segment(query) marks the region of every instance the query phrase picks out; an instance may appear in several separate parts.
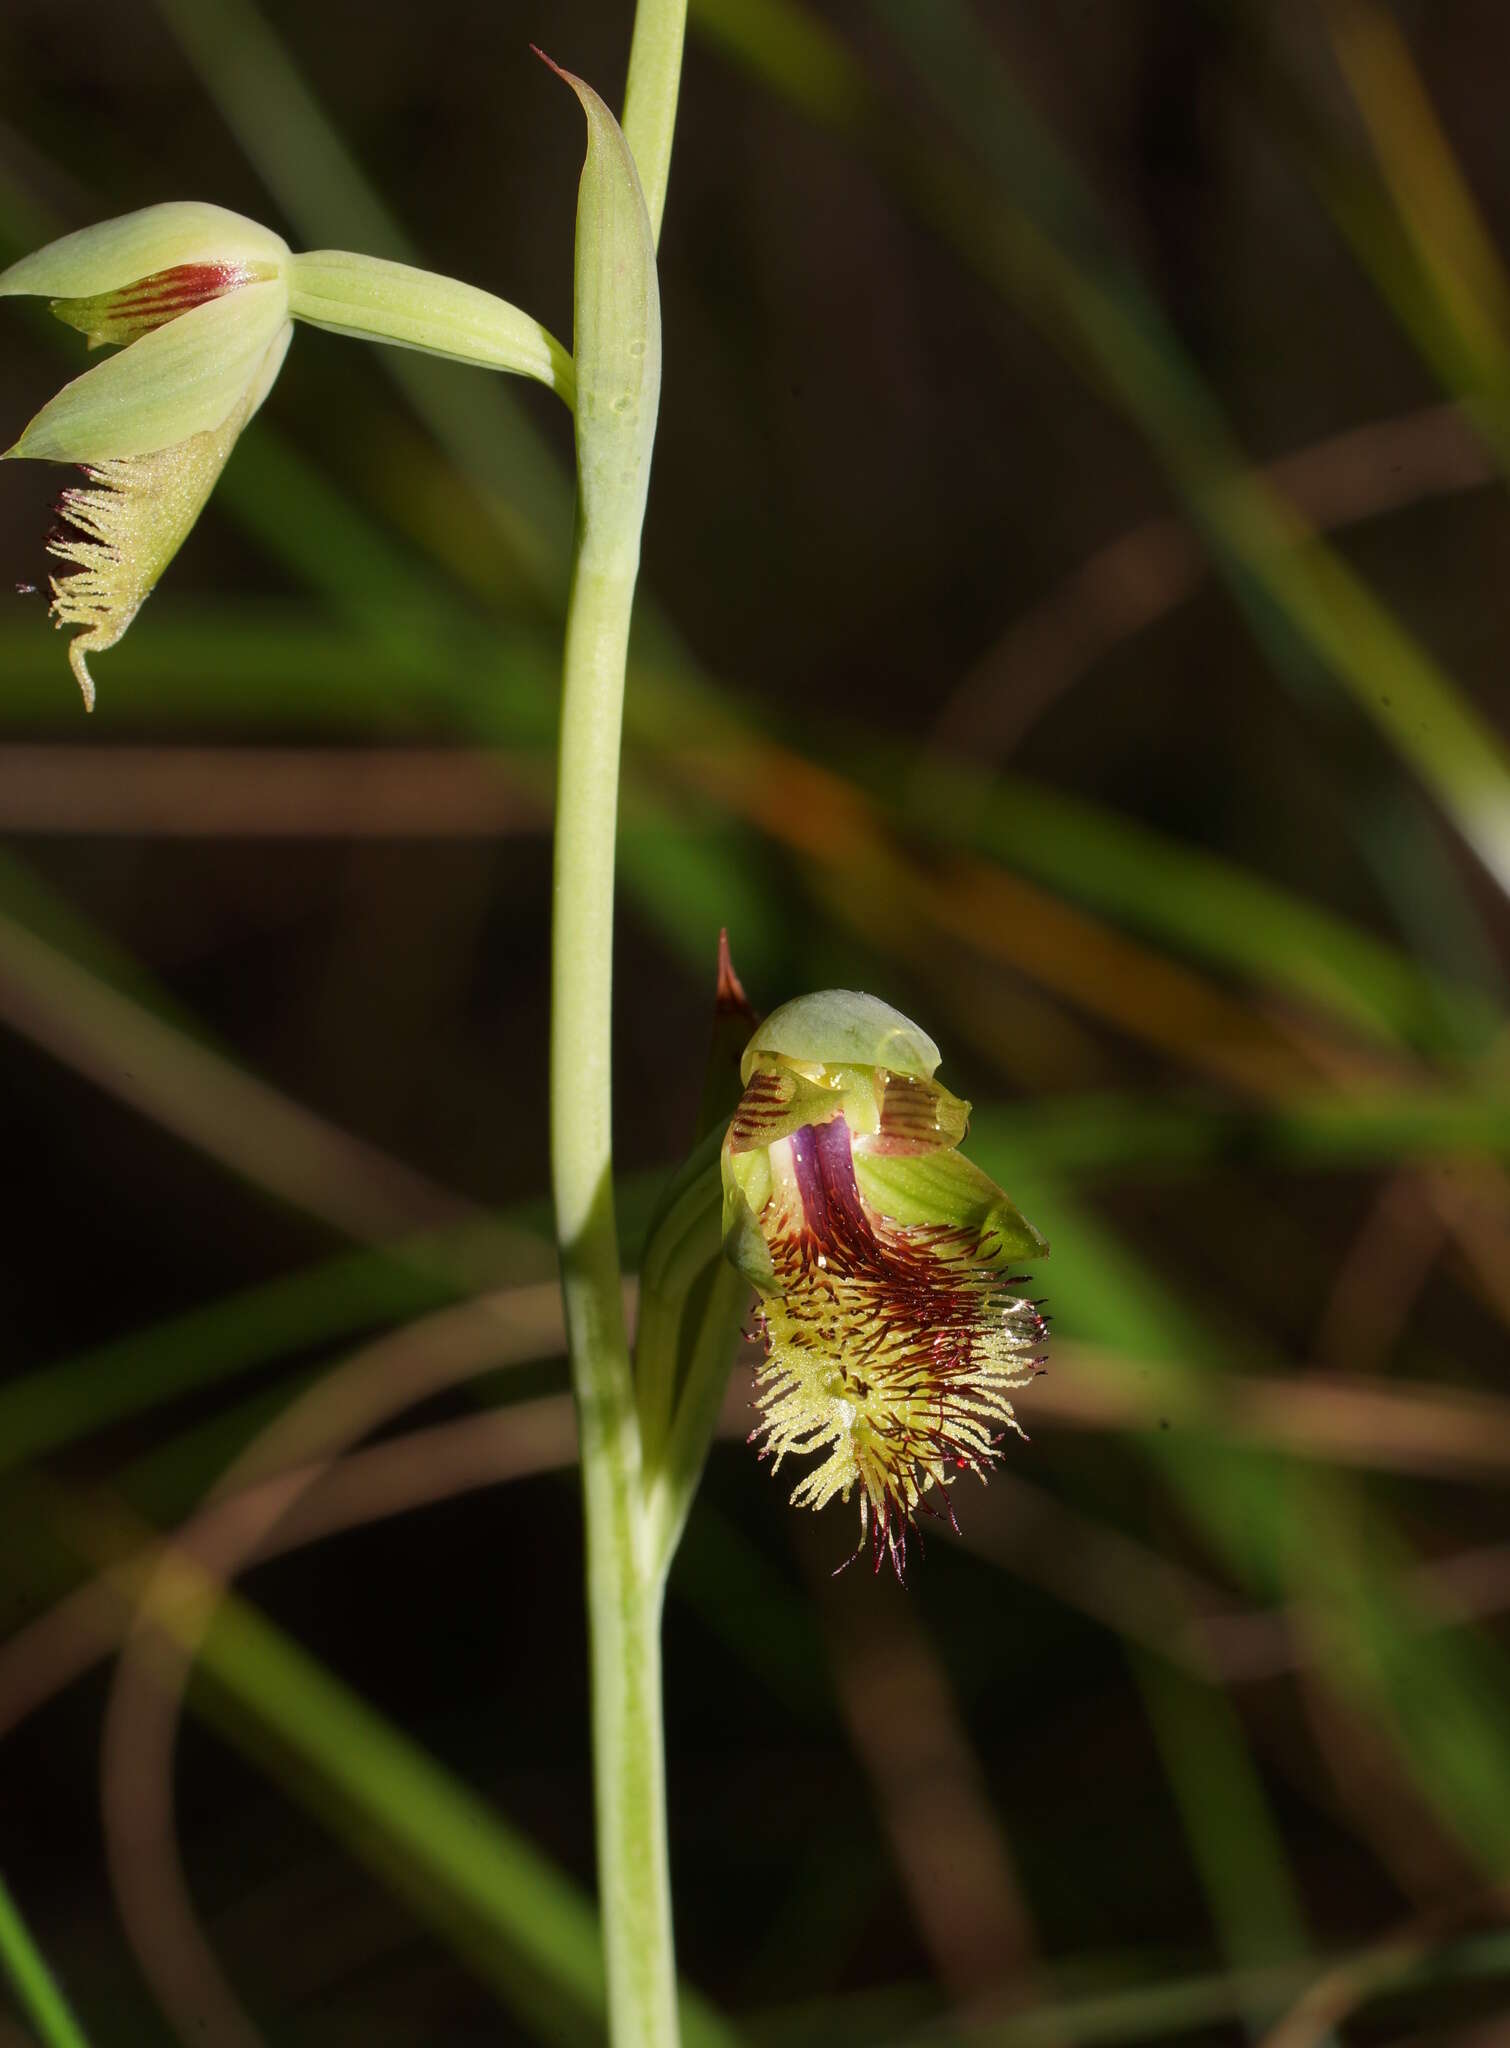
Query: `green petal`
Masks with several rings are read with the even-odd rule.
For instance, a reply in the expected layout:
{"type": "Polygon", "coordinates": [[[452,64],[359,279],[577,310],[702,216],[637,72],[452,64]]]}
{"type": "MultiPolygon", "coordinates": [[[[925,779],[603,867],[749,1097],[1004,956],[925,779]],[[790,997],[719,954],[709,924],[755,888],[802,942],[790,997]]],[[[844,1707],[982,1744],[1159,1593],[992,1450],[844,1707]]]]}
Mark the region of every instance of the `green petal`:
{"type": "Polygon", "coordinates": [[[857,1181],[864,1200],[871,1208],[903,1226],[935,1226],[976,1231],[981,1263],[998,1269],[1047,1255],[1048,1243],[988,1175],[957,1151],[937,1151],[908,1156],[882,1156],[858,1147],[853,1158],[857,1181]]]}
{"type": "Polygon", "coordinates": [[[722,1154],[722,1239],[725,1258],[762,1294],[769,1295],[779,1290],[770,1254],[758,1219],[771,1197],[772,1179],[768,1154],[765,1150],[733,1155],[726,1142],[722,1154]]]}
{"type": "MultiPolygon", "coordinates": [[[[826,1122],[846,1111],[845,1095],[811,1081],[791,1070],[767,1071],[751,1081],[737,1107],[729,1129],[729,1148],[734,1155],[764,1150],[807,1125],[826,1122]]],[[[872,1115],[871,1129],[877,1120],[872,1115]]],[[[873,1085],[869,1090],[873,1101],[873,1085]]]]}
{"type": "Polygon", "coordinates": [[[293,329],[285,322],[234,412],[217,427],[150,454],[92,464],[89,487],[66,490],[60,507],[71,529],[49,540],[48,552],[67,566],[52,582],[52,615],[59,627],[80,627],[69,644],[69,658],[88,710],[93,708],[95,692],[87,657],[117,644],[196,521],[240,433],[274,382],[293,329]]]}
{"type": "Polygon", "coordinates": [[[533,377],[560,393],[569,406],[575,402],[575,370],[569,353],[538,321],[511,304],[475,287],[398,263],[342,251],[321,251],[293,255],[289,264],[291,316],[324,329],[533,377]]]}
{"type": "Polygon", "coordinates": [[[926,1033],[889,1005],[865,993],[832,989],[804,996],[778,1008],[756,1029],[743,1058],[742,1078],[746,1081],[766,1056],[775,1055],[808,1066],[877,1066],[922,1080],[930,1079],[940,1062],[940,1051],[926,1033]]]}
{"type": "Polygon", "coordinates": [[[171,266],[198,262],[265,263],[281,269],[290,252],[281,238],[254,222],[226,209],[200,202],[169,202],[137,211],[70,234],[19,260],[0,275],[0,296],[24,294],[76,297],[104,292],[171,266]]]}
{"type": "MultiPolygon", "coordinates": [[[[890,1155],[906,1155],[957,1147],[967,1134],[972,1106],[937,1083],[885,1070],[879,1076],[880,1083],[877,1120],[871,1127],[877,1137],[876,1152],[890,1155]]],[[[861,1129],[852,1119],[852,1129],[861,1129]]]]}
{"type": "Polygon", "coordinates": [[[287,284],[281,279],[250,285],[196,308],[146,335],[68,384],[31,422],[8,455],[91,464],[152,453],[219,428],[244,401],[288,315],[287,284]]]}

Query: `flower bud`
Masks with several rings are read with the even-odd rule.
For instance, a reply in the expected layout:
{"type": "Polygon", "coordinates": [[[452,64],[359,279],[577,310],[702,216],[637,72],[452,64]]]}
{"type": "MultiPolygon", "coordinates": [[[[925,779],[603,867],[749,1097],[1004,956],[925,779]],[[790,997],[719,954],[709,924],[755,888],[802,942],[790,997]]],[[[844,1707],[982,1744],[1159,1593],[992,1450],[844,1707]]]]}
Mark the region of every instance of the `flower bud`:
{"type": "Polygon", "coordinates": [[[1011,1269],[1048,1252],[1047,1244],[994,1183],[960,1154],[970,1107],[933,1080],[939,1050],[910,1020],[868,995],[832,990],[785,1005],[758,1027],[743,1057],[744,1092],[722,1150],[725,1254],[758,1290],[766,1356],[758,1376],[754,1441],[764,1457],[823,1453],[792,1494],[793,1504],[816,1508],[858,1490],[862,1548],[868,1536],[876,1570],[885,1556],[902,1577],[907,1527],[937,1504],[953,1520],[945,1489],[962,1470],[985,1477],[1004,1429],[1020,1430],[1007,1394],[1040,1371],[1047,1324],[1011,1269]]]}
{"type": "Polygon", "coordinates": [[[95,696],[86,656],[116,644],[192,527],[242,430],[271,388],[290,340],[288,248],[277,235],[217,206],[171,202],[65,236],[0,273],[0,295],[46,294],[57,317],[85,334],[91,347],[115,343],[121,350],[71,382],[34,418],[7,455],[79,463],[90,487],[66,490],[58,507],[66,528],[48,540],[49,553],[70,567],[51,581],[55,623],[83,628],[70,643],[69,659],[89,708],[95,696]]]}

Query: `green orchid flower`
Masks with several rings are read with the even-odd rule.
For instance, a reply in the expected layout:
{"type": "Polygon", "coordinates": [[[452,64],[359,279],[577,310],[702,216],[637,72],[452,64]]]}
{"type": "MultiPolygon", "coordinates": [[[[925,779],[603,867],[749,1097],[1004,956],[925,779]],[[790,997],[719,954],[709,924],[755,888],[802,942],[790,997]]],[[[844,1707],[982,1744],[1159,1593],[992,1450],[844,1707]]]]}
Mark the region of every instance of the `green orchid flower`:
{"type": "Polygon", "coordinates": [[[88,486],[65,489],[58,508],[64,524],[47,545],[66,570],[50,580],[56,626],[78,628],[68,654],[88,709],[96,698],[88,657],[117,644],[191,529],[244,428],[269,394],[298,320],[323,328],[537,378],[574,404],[572,357],[539,323],[491,293],[400,264],[340,251],[293,252],[274,232],[214,204],[173,201],[67,235],[0,273],[0,296],[46,295],[57,318],[84,333],[91,348],[108,344],[120,350],[69,383],[36,416],[5,455],[73,463],[84,468],[88,486]]]}
{"type": "Polygon", "coordinates": [[[832,990],[785,1005],[757,1028],[741,1064],[744,1091],[722,1151],[724,1253],[758,1291],[766,1355],[757,1381],[755,1444],[778,1468],[786,1456],[823,1455],[792,1492],[793,1504],[816,1509],[858,1491],[862,1549],[869,1540],[875,1570],[886,1557],[903,1576],[907,1531],[920,1513],[952,1513],[946,1490],[960,1472],[988,1473],[1003,1430],[1021,1431],[1007,1395],[1041,1371],[1047,1328],[1037,1304],[1020,1293],[1023,1263],[1046,1255],[1049,1246],[998,1187],[957,1150],[968,1129],[969,1106],[932,1079],[941,1055],[926,1034],[877,998],[832,990]]]}
{"type": "Polygon", "coordinates": [[[89,482],[63,492],[59,507],[65,527],[47,542],[50,555],[69,566],[51,579],[53,617],[59,627],[78,627],[68,655],[88,709],[96,696],[87,657],[117,644],[198,517],[240,433],[272,387],[291,338],[288,247],[277,235],[223,208],[172,202],[68,235],[0,273],[0,295],[46,294],[57,317],[86,334],[90,347],[114,343],[121,350],[71,382],[36,415],[7,455],[79,463],[89,482]]]}

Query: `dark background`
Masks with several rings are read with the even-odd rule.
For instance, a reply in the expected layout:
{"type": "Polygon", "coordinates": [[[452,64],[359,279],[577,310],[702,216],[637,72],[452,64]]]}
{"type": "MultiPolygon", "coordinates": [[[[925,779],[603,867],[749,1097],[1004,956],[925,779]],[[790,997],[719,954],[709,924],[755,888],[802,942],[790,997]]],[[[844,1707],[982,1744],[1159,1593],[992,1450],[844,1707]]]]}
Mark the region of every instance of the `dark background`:
{"type": "MultiPolygon", "coordinates": [[[[801,1519],[737,1440],[717,1447],[672,1583],[666,1630],[671,1821],[681,1967],[755,2041],[1471,2043],[1504,2039],[1510,1768],[1506,1679],[1510,1082],[1505,1055],[1506,623],[1510,20],[1494,5],[836,4],[797,11],[714,0],[694,7],[661,265],[666,364],[626,746],[615,1075],[626,1251],[693,1130],[721,924],[762,1008],[816,986],[865,986],[920,1020],[978,1113],[971,1147],[1050,1237],[1056,1361],[988,1491],[960,1490],[961,1540],[930,1533],[905,1590],[843,1562],[854,1508],[801,1519]],[[1328,551],[1274,549],[1222,494],[1250,462],[1314,525],[1328,551]],[[1451,701],[1482,721],[1432,781],[1451,701]],[[1499,880],[1462,837],[1500,833],[1499,880]]],[[[438,1495],[241,1571],[245,1599],[584,1889],[592,1884],[580,1542],[550,1311],[545,1122],[550,760],[569,499],[570,422],[548,394],[305,329],[199,525],[81,712],[40,596],[0,597],[0,1000],[5,1184],[4,1329],[0,1869],[95,2043],[591,2039],[591,1988],[537,1989],[542,1892],[468,1904],[456,1829],[388,1778],[436,1863],[318,1757],[320,1728],[377,1784],[343,1714],[226,1629],[202,1661],[170,1765],[120,1741],[119,1596],[91,1659],[83,1607],[44,1627],[56,1602],[188,1515],[245,1446],[361,1347],[410,1328],[415,1371],[453,1340],[478,1352],[473,1375],[347,1433],[408,1436],[400,1470],[438,1495]],[[172,1839],[220,1981],[205,1990],[165,1904],[172,1839]],[[508,1485],[447,1479],[441,1450],[488,1430],[508,1485]],[[527,1361],[488,1376],[487,1313],[451,1304],[485,1283],[527,1361]],[[130,1822],[172,1769],[177,1819],[130,1822]],[[501,1214],[462,1272],[455,1236],[501,1214]]],[[[626,5],[10,4],[0,27],[0,256],[169,196],[214,199],[311,246],[404,256],[510,297],[568,339],[579,118],[530,41],[618,98],[630,36],[626,5]]],[[[83,360],[77,338],[11,300],[0,333],[6,439],[83,360]]],[[[6,583],[46,583],[43,544],[62,471],[0,469],[6,583]]]]}

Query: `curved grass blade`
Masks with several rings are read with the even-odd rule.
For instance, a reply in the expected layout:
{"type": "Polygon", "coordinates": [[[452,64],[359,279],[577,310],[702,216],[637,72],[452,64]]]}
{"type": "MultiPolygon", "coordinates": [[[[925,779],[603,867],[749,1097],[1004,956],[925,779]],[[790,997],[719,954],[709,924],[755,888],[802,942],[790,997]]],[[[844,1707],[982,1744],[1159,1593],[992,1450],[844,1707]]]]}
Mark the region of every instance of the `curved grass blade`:
{"type": "Polygon", "coordinates": [[[4,1880],[0,1878],[0,1961],[18,2000],[46,2048],[88,2048],[87,2040],[31,1935],[4,1880]]]}
{"type": "MultiPolygon", "coordinates": [[[[209,1684],[190,1699],[343,1840],[352,1853],[391,1886],[546,2039],[576,2048],[600,2039],[606,2008],[597,1918],[589,1902],[555,1867],[466,1787],[239,1596],[224,1589],[183,1552],[151,1551],[148,1531],[127,1526],[121,1513],[55,1502],[39,1509],[68,1548],[135,1558],[118,1591],[133,1606],[151,1558],[171,1557],[182,1582],[181,1625],[194,1631],[207,1607],[214,1612],[199,1658],[209,1684]]],[[[683,2029],[694,2048],[732,2048],[732,2030],[694,1994],[683,1993],[683,2029]]],[[[175,1616],[164,1609],[160,1624],[173,1627],[175,1616]]]]}

